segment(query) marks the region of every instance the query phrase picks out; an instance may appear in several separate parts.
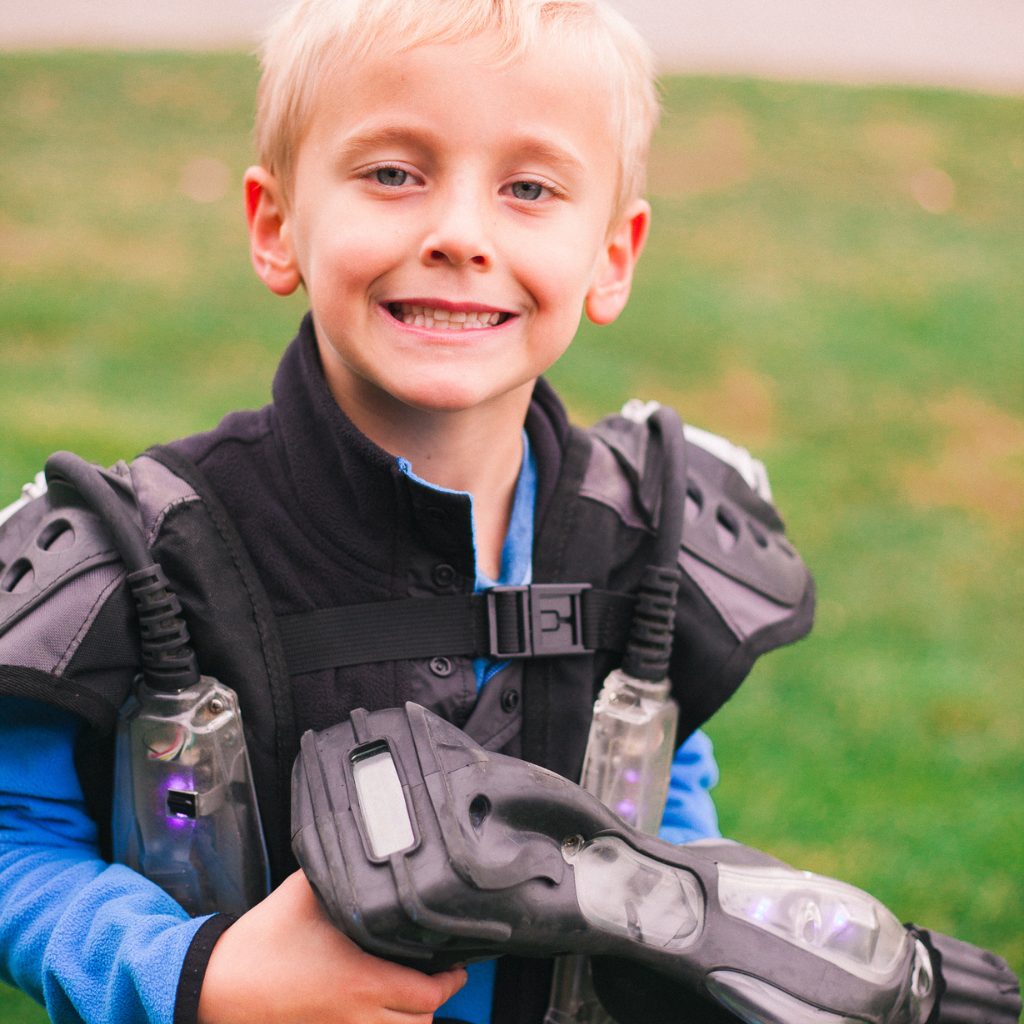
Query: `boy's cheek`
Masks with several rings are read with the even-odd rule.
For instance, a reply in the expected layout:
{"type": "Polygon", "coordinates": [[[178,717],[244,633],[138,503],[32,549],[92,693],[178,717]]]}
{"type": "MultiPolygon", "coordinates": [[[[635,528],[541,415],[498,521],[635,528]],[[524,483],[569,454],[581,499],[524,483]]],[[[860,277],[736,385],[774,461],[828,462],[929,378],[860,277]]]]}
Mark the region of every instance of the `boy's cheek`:
{"type": "Polygon", "coordinates": [[[394,232],[381,225],[368,225],[363,231],[357,223],[324,219],[314,228],[315,234],[308,246],[311,264],[324,273],[336,279],[346,278],[361,279],[387,259],[388,248],[384,239],[394,239],[394,232]]]}

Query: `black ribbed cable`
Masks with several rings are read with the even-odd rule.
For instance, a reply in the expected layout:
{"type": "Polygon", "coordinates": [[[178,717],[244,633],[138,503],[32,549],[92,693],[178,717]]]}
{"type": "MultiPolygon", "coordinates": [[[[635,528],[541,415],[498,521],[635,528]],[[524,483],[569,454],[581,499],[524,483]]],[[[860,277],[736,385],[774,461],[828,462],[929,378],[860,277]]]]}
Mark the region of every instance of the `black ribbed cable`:
{"type": "Polygon", "coordinates": [[[682,422],[677,412],[669,407],[661,405],[649,418],[657,426],[661,448],[663,479],[655,564],[646,566],[638,591],[627,649],[621,667],[626,674],[642,680],[659,681],[667,676],[672,647],[676,601],[680,577],[678,567],[679,550],[683,531],[686,486],[685,471],[685,445],[682,422]]]}
{"type": "Polygon", "coordinates": [[[197,683],[200,674],[179,600],[173,591],[161,566],[154,561],[141,530],[98,467],[71,452],[61,451],[50,456],[45,465],[48,485],[64,485],[75,491],[104,523],[128,571],[127,581],[136,605],[139,620],[144,674],[147,682],[153,689],[170,693],[180,692],[197,683]]]}

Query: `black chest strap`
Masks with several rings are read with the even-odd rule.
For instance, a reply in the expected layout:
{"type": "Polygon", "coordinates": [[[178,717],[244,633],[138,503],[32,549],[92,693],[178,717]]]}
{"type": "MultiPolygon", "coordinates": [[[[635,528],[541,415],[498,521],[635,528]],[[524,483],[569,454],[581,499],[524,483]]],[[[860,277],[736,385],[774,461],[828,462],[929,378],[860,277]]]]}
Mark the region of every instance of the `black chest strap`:
{"type": "Polygon", "coordinates": [[[581,655],[600,650],[622,651],[626,646],[635,599],[632,595],[593,588],[588,584],[534,584],[525,586],[496,587],[479,594],[406,599],[342,606],[279,617],[277,621],[289,671],[293,675],[325,669],[378,662],[448,656],[515,658],[581,655]]]}

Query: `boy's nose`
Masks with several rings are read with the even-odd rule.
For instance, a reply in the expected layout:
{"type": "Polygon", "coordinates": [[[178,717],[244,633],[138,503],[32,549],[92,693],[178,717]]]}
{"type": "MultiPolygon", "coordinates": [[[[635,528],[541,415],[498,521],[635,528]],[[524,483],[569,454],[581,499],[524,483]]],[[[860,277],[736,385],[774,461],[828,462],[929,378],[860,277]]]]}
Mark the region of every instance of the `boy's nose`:
{"type": "Polygon", "coordinates": [[[447,245],[440,248],[432,248],[424,262],[436,264],[441,263],[447,263],[453,266],[475,265],[483,269],[490,265],[490,260],[486,255],[479,253],[472,255],[464,255],[462,251],[454,247],[447,245]]]}
{"type": "Polygon", "coordinates": [[[467,266],[474,269],[487,270],[494,264],[494,251],[485,224],[486,215],[471,201],[464,200],[447,203],[435,228],[427,234],[423,241],[421,259],[424,264],[434,266],[446,264],[455,267],[467,266]]]}

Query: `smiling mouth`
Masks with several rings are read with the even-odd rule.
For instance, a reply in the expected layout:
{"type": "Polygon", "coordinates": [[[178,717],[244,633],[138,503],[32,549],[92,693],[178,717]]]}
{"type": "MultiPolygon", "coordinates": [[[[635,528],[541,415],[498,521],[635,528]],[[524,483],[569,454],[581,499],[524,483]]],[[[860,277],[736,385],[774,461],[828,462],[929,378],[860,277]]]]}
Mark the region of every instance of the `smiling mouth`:
{"type": "Polygon", "coordinates": [[[470,330],[496,326],[505,322],[511,314],[498,311],[457,311],[401,302],[392,302],[387,305],[390,314],[396,319],[407,325],[442,330],[470,330]]]}

